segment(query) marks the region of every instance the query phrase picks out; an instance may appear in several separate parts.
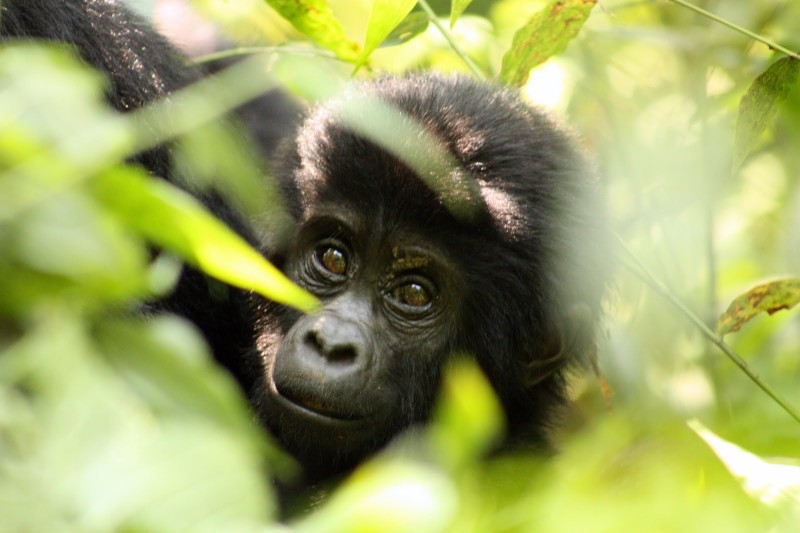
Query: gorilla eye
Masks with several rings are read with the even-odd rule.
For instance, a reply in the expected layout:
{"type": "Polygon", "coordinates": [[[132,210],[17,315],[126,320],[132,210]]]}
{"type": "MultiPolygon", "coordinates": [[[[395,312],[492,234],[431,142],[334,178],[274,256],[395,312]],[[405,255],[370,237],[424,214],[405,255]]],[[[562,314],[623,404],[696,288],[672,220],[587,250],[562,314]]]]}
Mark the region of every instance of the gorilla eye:
{"type": "Polygon", "coordinates": [[[341,250],[333,246],[329,246],[322,249],[317,252],[319,261],[324,268],[331,273],[340,276],[347,274],[347,268],[348,264],[346,254],[341,250]]]}
{"type": "Polygon", "coordinates": [[[412,282],[407,284],[401,285],[395,288],[392,293],[392,296],[401,303],[408,306],[417,308],[426,306],[430,303],[432,299],[429,291],[421,284],[412,282]]]}

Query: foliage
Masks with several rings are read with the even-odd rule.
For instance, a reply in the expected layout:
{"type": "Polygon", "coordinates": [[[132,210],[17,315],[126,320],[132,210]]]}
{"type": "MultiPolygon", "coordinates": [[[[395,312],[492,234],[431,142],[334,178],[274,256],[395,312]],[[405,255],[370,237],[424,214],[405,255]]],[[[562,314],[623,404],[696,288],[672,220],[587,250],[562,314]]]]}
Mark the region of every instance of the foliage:
{"type": "MultiPolygon", "coordinates": [[[[483,457],[502,430],[495,402],[479,371],[468,364],[451,368],[432,426],[409,432],[342,482],[322,504],[279,527],[299,531],[792,531],[800,518],[797,444],[800,427],[786,411],[796,410],[800,344],[797,309],[753,319],[757,311],[794,306],[800,257],[800,99],[795,63],[731,25],[795,45],[800,7],[791,2],[702,2],[717,19],[685,9],[686,2],[646,3],[608,0],[592,11],[594,2],[495,0],[440,2],[402,2],[268,2],[292,24],[285,24],[259,0],[224,2],[195,0],[244,43],[271,56],[271,73],[300,94],[324,98],[363,63],[358,75],[418,68],[460,69],[516,82],[533,102],[545,102],[567,115],[599,162],[615,227],[624,244],[599,363],[615,395],[608,399],[594,377],[576,376],[576,408],[567,418],[559,455],[546,459],[525,450],[483,457]],[[785,292],[769,291],[767,303],[726,317],[750,322],[724,341],[711,331],[727,301],[751,301],[765,278],[788,278],[785,292]],[[554,26],[549,15],[584,6],[579,18],[554,26]],[[546,39],[513,37],[557,30],[546,39]]],[[[177,318],[129,318],[138,301],[169,291],[181,265],[172,255],[149,253],[153,242],[219,276],[256,289],[270,270],[208,217],[197,202],[121,161],[136,151],[181,132],[183,170],[188,179],[221,173],[232,192],[252,212],[268,208],[270,193],[255,193],[247,180],[252,162],[242,160],[227,132],[199,123],[235,104],[257,85],[244,74],[227,77],[218,87],[196,88],[153,111],[176,127],[147,138],[137,116],[118,116],[101,103],[102,82],[56,49],[3,44],[0,55],[0,425],[0,531],[267,531],[276,526],[269,476],[291,475],[292,467],[250,423],[246,405],[231,379],[213,364],[196,332],[177,318]],[[129,196],[108,193],[124,185],[129,196]]],[[[303,305],[272,277],[268,290],[303,305]]]]}

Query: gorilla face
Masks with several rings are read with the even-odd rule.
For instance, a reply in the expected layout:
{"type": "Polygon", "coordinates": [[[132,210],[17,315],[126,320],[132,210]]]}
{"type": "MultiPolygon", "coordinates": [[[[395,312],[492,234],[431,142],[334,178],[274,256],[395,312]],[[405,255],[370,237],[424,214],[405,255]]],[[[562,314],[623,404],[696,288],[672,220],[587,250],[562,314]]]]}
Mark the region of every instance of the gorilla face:
{"type": "Polygon", "coordinates": [[[462,269],[456,249],[446,241],[458,238],[457,223],[427,187],[398,161],[367,142],[354,138],[349,139],[360,146],[338,169],[328,165],[318,180],[294,176],[305,188],[296,231],[280,262],[283,270],[293,281],[316,295],[324,303],[319,312],[305,317],[263,302],[256,304],[257,349],[263,362],[262,418],[302,462],[316,470],[357,460],[386,442],[399,429],[426,418],[434,397],[443,360],[457,347],[459,317],[464,291],[462,269]],[[404,181],[403,196],[387,201],[387,182],[404,181]],[[442,233],[430,232],[431,223],[442,233]]]}
{"type": "MultiPolygon", "coordinates": [[[[354,87],[354,93],[376,96],[432,135],[456,164],[437,175],[434,186],[400,154],[354,131],[336,111],[336,101],[313,112],[284,151],[276,170],[297,226],[285,246],[269,255],[293,281],[318,296],[324,305],[316,314],[304,316],[253,297],[251,307],[256,339],[254,353],[262,374],[253,384],[253,403],[266,424],[311,473],[323,474],[345,468],[382,446],[399,430],[428,418],[444,361],[454,353],[474,354],[505,403],[512,430],[524,428],[529,440],[544,441],[545,425],[564,398],[560,372],[574,354],[591,345],[591,330],[569,323],[572,308],[590,307],[589,322],[596,316],[600,293],[592,276],[563,291],[558,288],[584,269],[597,243],[591,243],[594,210],[573,208],[590,182],[570,140],[547,119],[527,108],[508,92],[458,77],[427,75],[400,79],[387,78],[354,87]],[[444,196],[466,178],[475,186],[474,204],[467,214],[452,212],[444,196]],[[583,229],[577,257],[564,241],[583,229]],[[576,227],[563,229],[562,217],[571,216],[576,227]],[[578,330],[581,338],[567,338],[578,330]]],[[[410,143],[406,150],[426,150],[410,143]]]]}

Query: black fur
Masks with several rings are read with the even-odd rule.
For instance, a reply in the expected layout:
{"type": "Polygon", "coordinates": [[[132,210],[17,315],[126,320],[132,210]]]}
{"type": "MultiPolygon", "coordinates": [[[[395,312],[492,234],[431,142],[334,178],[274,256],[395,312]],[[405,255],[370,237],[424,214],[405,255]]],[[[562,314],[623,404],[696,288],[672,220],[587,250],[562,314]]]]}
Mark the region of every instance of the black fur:
{"type": "MultiPolygon", "coordinates": [[[[509,421],[510,439],[546,446],[550,426],[566,400],[564,379],[571,362],[591,356],[607,272],[604,258],[606,238],[600,200],[590,172],[569,135],[545,115],[529,108],[513,92],[458,76],[420,74],[353,84],[345,100],[369,94],[405,113],[432,135],[454,158],[458,167],[440,177],[445,185],[468,178],[476,190],[477,211],[468,217],[455,216],[406,163],[354,132],[336,115],[336,102],[315,109],[287,142],[273,166],[296,226],[289,242],[263,251],[296,282],[319,295],[325,306],[318,314],[306,316],[210,280],[188,269],[174,294],[159,306],[186,316],[201,328],[216,356],[240,381],[260,418],[315,479],[345,469],[378,449],[400,430],[428,418],[444,362],[455,353],[474,354],[499,395],[509,421]]],[[[33,37],[70,43],[88,63],[109,75],[109,102],[122,112],[140,107],[189,84],[201,76],[181,54],[114,0],[6,0],[2,2],[1,38],[33,37]]],[[[172,180],[168,145],[136,158],[154,174],[172,180]]],[[[252,234],[235,211],[216,198],[210,205],[221,217],[252,241],[252,234]]],[[[273,119],[261,108],[251,108],[244,121],[253,130],[273,119]]]]}

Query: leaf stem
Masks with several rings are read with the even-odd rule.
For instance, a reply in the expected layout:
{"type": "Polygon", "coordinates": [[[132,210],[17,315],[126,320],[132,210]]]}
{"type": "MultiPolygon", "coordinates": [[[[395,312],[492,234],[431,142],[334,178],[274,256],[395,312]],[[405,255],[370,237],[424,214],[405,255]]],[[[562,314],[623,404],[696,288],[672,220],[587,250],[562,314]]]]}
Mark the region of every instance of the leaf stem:
{"type": "Polygon", "coordinates": [[[800,61],[800,54],[792,51],[764,37],[749,30],[690,3],[684,0],[667,0],[680,5],[698,13],[709,19],[747,36],[765,45],[771,49],[777,51],[795,59],[800,61]]]}
{"type": "Polygon", "coordinates": [[[628,270],[638,277],[653,290],[665,298],[695,325],[705,337],[714,344],[730,359],[760,388],[793,418],[800,423],[800,413],[784,398],[758,375],[758,373],[718,335],[714,332],[694,313],[687,307],[658,280],[655,276],[639,259],[619,235],[615,234],[616,240],[632,262],[624,262],[628,270]]]}
{"type": "Polygon", "coordinates": [[[486,75],[459,46],[454,40],[448,30],[442,25],[437,16],[426,0],[418,0],[418,3],[425,12],[429,20],[439,31],[446,40],[452,49],[479,79],[486,79],[486,75]]]}

